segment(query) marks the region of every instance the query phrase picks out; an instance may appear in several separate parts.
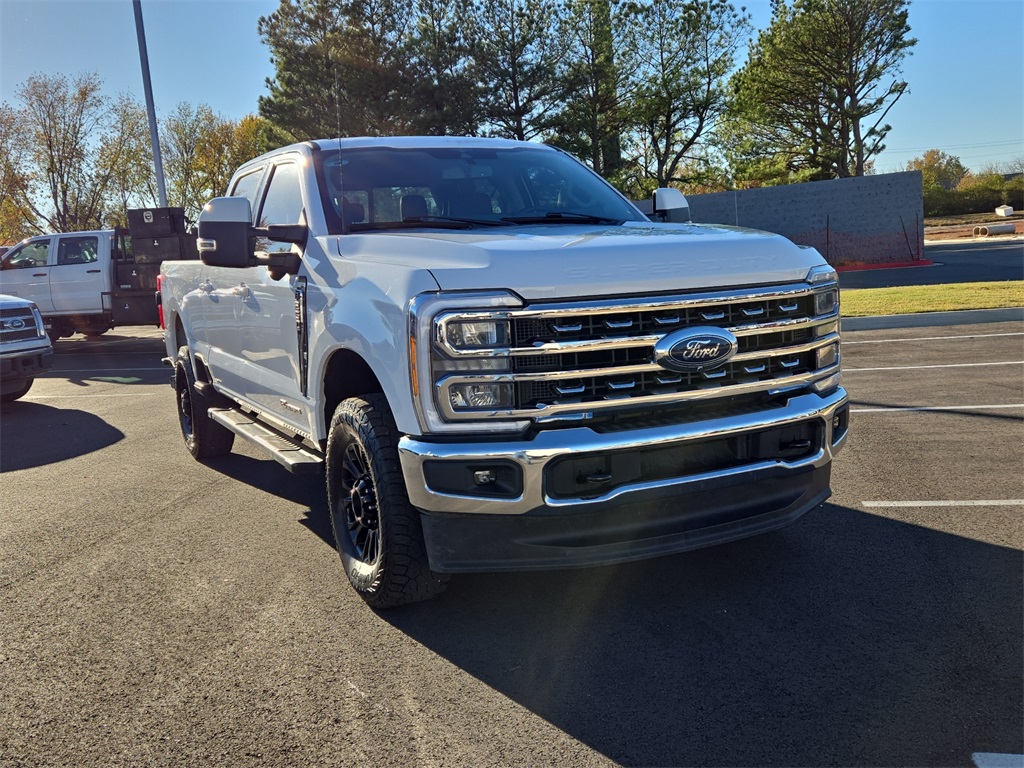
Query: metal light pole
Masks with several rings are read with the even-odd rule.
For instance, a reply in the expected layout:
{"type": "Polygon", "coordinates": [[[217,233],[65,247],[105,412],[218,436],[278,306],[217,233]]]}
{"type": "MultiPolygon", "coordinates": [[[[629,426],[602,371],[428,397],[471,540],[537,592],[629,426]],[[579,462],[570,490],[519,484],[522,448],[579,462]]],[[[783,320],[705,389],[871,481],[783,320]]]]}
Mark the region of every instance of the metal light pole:
{"type": "Polygon", "coordinates": [[[157,126],[152,91],[148,58],[141,6],[141,0],[133,0],[134,11],[147,111],[160,207],[164,208],[168,206],[161,159],[157,126]]]}

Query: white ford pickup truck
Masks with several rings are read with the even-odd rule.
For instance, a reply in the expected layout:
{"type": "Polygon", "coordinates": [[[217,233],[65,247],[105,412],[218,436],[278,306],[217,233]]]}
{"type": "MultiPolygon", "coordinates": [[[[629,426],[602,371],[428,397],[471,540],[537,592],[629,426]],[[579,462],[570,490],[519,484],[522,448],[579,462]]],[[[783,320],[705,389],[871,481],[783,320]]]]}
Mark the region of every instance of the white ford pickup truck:
{"type": "MultiPolygon", "coordinates": [[[[262,446],[291,471],[324,471],[336,544],[352,587],[372,606],[384,608],[431,597],[457,572],[557,568],[616,563],[721,543],[787,525],[829,497],[831,461],[848,435],[848,397],[840,383],[839,298],[836,274],[816,251],[764,232],[698,224],[652,222],[607,183],[568,154],[547,146],[493,139],[408,138],[307,141],[254,158],[236,171],[226,196],[208,202],[197,224],[201,262],[165,261],[160,279],[167,352],[185,445],[198,460],[227,453],[237,434],[262,446]]],[[[655,214],[686,203],[678,191],[655,192],[655,214]]]]}

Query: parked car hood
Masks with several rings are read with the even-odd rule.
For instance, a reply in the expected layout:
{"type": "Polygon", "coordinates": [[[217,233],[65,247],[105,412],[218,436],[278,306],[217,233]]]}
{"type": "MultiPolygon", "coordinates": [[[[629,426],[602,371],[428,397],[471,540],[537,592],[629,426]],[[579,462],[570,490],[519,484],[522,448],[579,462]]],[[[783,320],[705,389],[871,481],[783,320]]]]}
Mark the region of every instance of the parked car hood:
{"type": "Polygon", "coordinates": [[[659,292],[802,281],[811,267],[825,262],[814,249],[796,245],[779,235],[735,227],[695,224],[665,224],[630,222],[623,225],[544,224],[458,230],[421,229],[351,234],[336,238],[340,257],[348,259],[364,259],[429,270],[442,290],[509,289],[529,300],[659,292]]]}

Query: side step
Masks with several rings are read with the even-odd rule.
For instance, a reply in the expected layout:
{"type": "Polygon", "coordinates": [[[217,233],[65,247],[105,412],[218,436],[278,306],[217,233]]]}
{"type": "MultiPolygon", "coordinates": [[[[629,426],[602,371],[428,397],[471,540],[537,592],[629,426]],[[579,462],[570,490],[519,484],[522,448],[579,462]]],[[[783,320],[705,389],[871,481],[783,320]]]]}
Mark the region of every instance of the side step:
{"type": "Polygon", "coordinates": [[[301,474],[318,472],[323,464],[322,458],[295,440],[279,432],[268,425],[237,409],[229,408],[209,408],[208,413],[210,418],[241,437],[259,446],[270,453],[274,459],[292,473],[301,474]]]}

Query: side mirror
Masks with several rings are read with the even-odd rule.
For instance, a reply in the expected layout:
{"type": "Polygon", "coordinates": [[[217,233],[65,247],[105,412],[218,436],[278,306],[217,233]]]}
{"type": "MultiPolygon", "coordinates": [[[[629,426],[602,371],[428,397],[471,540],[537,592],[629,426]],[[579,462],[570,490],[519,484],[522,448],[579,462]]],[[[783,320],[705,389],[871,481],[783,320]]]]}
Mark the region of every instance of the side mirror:
{"type": "Polygon", "coordinates": [[[255,235],[252,225],[252,211],[248,199],[243,197],[222,197],[213,199],[206,204],[199,215],[197,245],[202,263],[212,266],[239,268],[247,267],[255,263],[255,235]]]}
{"type": "Polygon", "coordinates": [[[680,223],[690,221],[689,205],[683,193],[676,189],[670,188],[659,188],[652,195],[653,215],[662,221],[680,223]]]}

